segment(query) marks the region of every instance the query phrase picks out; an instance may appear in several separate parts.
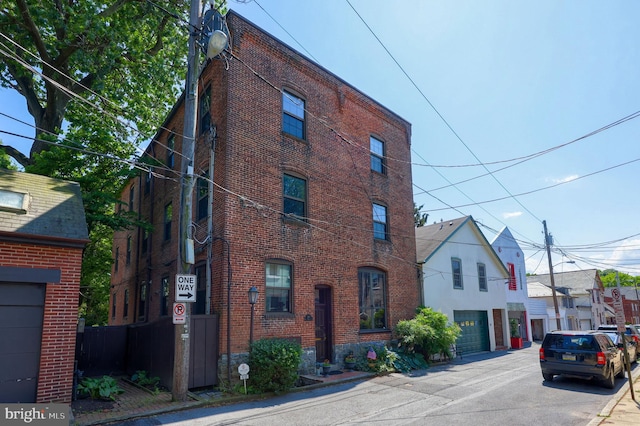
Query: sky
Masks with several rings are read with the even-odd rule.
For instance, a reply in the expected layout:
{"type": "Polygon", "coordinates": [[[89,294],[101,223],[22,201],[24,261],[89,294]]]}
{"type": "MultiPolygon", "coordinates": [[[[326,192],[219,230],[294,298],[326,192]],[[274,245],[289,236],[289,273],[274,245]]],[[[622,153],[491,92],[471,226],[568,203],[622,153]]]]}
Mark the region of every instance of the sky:
{"type": "MultiPolygon", "coordinates": [[[[538,0],[534,2],[436,0],[228,0],[229,8],[412,123],[412,170],[415,202],[428,217],[429,224],[472,214],[489,242],[507,225],[523,250],[528,273],[549,273],[544,243],[543,220],[553,236],[552,261],[555,272],[585,269],[613,269],[640,276],[640,233],[638,183],[640,168],[640,143],[636,140],[640,131],[640,35],[640,2],[630,0],[610,2],[587,0],[538,0]]],[[[6,118],[2,113],[33,123],[22,98],[7,89],[0,89],[0,129],[31,136],[33,129],[6,118]]],[[[31,144],[2,133],[0,139],[27,152],[31,144]]]]}

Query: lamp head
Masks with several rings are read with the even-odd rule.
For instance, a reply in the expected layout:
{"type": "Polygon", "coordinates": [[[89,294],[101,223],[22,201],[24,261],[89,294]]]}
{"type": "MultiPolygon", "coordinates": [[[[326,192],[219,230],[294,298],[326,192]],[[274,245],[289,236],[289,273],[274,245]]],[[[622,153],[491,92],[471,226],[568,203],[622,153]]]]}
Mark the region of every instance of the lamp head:
{"type": "Polygon", "coordinates": [[[227,46],[228,39],[226,34],[220,30],[215,30],[211,35],[208,42],[206,55],[208,59],[212,59],[221,53],[227,46]]]}

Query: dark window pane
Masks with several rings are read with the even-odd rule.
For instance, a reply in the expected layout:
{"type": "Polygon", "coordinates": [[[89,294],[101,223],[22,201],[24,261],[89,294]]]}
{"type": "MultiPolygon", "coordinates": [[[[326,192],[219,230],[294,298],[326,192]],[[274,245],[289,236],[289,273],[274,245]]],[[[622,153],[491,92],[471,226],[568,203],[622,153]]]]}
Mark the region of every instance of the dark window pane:
{"type": "Polygon", "coordinates": [[[285,113],[283,115],[283,131],[291,135],[300,139],[304,139],[304,122],[285,113]]]}
{"type": "Polygon", "coordinates": [[[361,269],[358,273],[359,286],[360,330],[375,329],[382,329],[387,328],[386,315],[386,275],[375,270],[365,269],[361,269]]]}

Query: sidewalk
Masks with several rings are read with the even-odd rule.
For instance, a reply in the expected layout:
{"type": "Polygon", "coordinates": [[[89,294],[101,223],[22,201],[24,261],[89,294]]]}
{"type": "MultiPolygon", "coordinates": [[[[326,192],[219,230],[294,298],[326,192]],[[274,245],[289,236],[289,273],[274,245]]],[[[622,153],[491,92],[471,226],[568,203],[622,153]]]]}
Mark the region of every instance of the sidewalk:
{"type": "MultiPolygon", "coordinates": [[[[89,426],[100,425],[115,422],[123,422],[127,420],[197,407],[221,405],[256,399],[264,399],[266,395],[239,395],[227,396],[219,392],[207,391],[195,393],[189,392],[189,399],[185,402],[173,402],[171,392],[160,392],[154,395],[149,391],[133,385],[127,381],[120,379],[117,384],[125,391],[116,397],[116,401],[110,407],[91,411],[85,411],[73,410],[73,420],[70,424],[78,426],[89,426]]],[[[295,389],[294,391],[305,391],[316,387],[325,386],[372,377],[372,373],[356,371],[346,371],[339,374],[332,374],[325,376],[317,376],[313,375],[301,376],[306,385],[295,389]]],[[[72,405],[79,406],[81,401],[72,405]]]]}
{"type": "Polygon", "coordinates": [[[591,421],[588,426],[607,425],[640,425],[640,382],[637,380],[640,375],[640,366],[635,366],[632,372],[633,387],[636,401],[632,400],[629,381],[626,381],[618,392],[614,396],[611,400],[598,416],[591,421]]]}

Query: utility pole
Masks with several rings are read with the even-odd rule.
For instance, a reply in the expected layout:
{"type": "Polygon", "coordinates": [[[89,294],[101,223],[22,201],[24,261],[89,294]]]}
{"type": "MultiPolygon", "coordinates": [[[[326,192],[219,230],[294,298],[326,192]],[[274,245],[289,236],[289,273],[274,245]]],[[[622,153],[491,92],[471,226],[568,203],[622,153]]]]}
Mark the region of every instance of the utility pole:
{"type": "Polygon", "coordinates": [[[548,259],[551,286],[555,312],[557,328],[558,330],[562,330],[556,290],[553,272],[553,268],[550,250],[550,237],[547,230],[546,220],[543,220],[543,224],[545,237],[545,243],[548,259]]]}
{"type": "MultiPolygon", "coordinates": [[[[200,27],[200,15],[201,5],[200,0],[191,0],[188,50],[188,67],[185,85],[185,98],[184,102],[181,173],[181,191],[180,232],[177,264],[179,268],[177,272],[181,274],[188,274],[194,261],[193,243],[190,237],[190,227],[192,220],[192,198],[194,183],[194,166],[196,123],[198,92],[199,52],[197,42],[198,33],[196,29],[200,27]]],[[[174,328],[174,362],[172,396],[174,401],[186,401],[188,388],[190,345],[189,334],[191,303],[186,303],[185,324],[176,324],[174,328]]]]}

